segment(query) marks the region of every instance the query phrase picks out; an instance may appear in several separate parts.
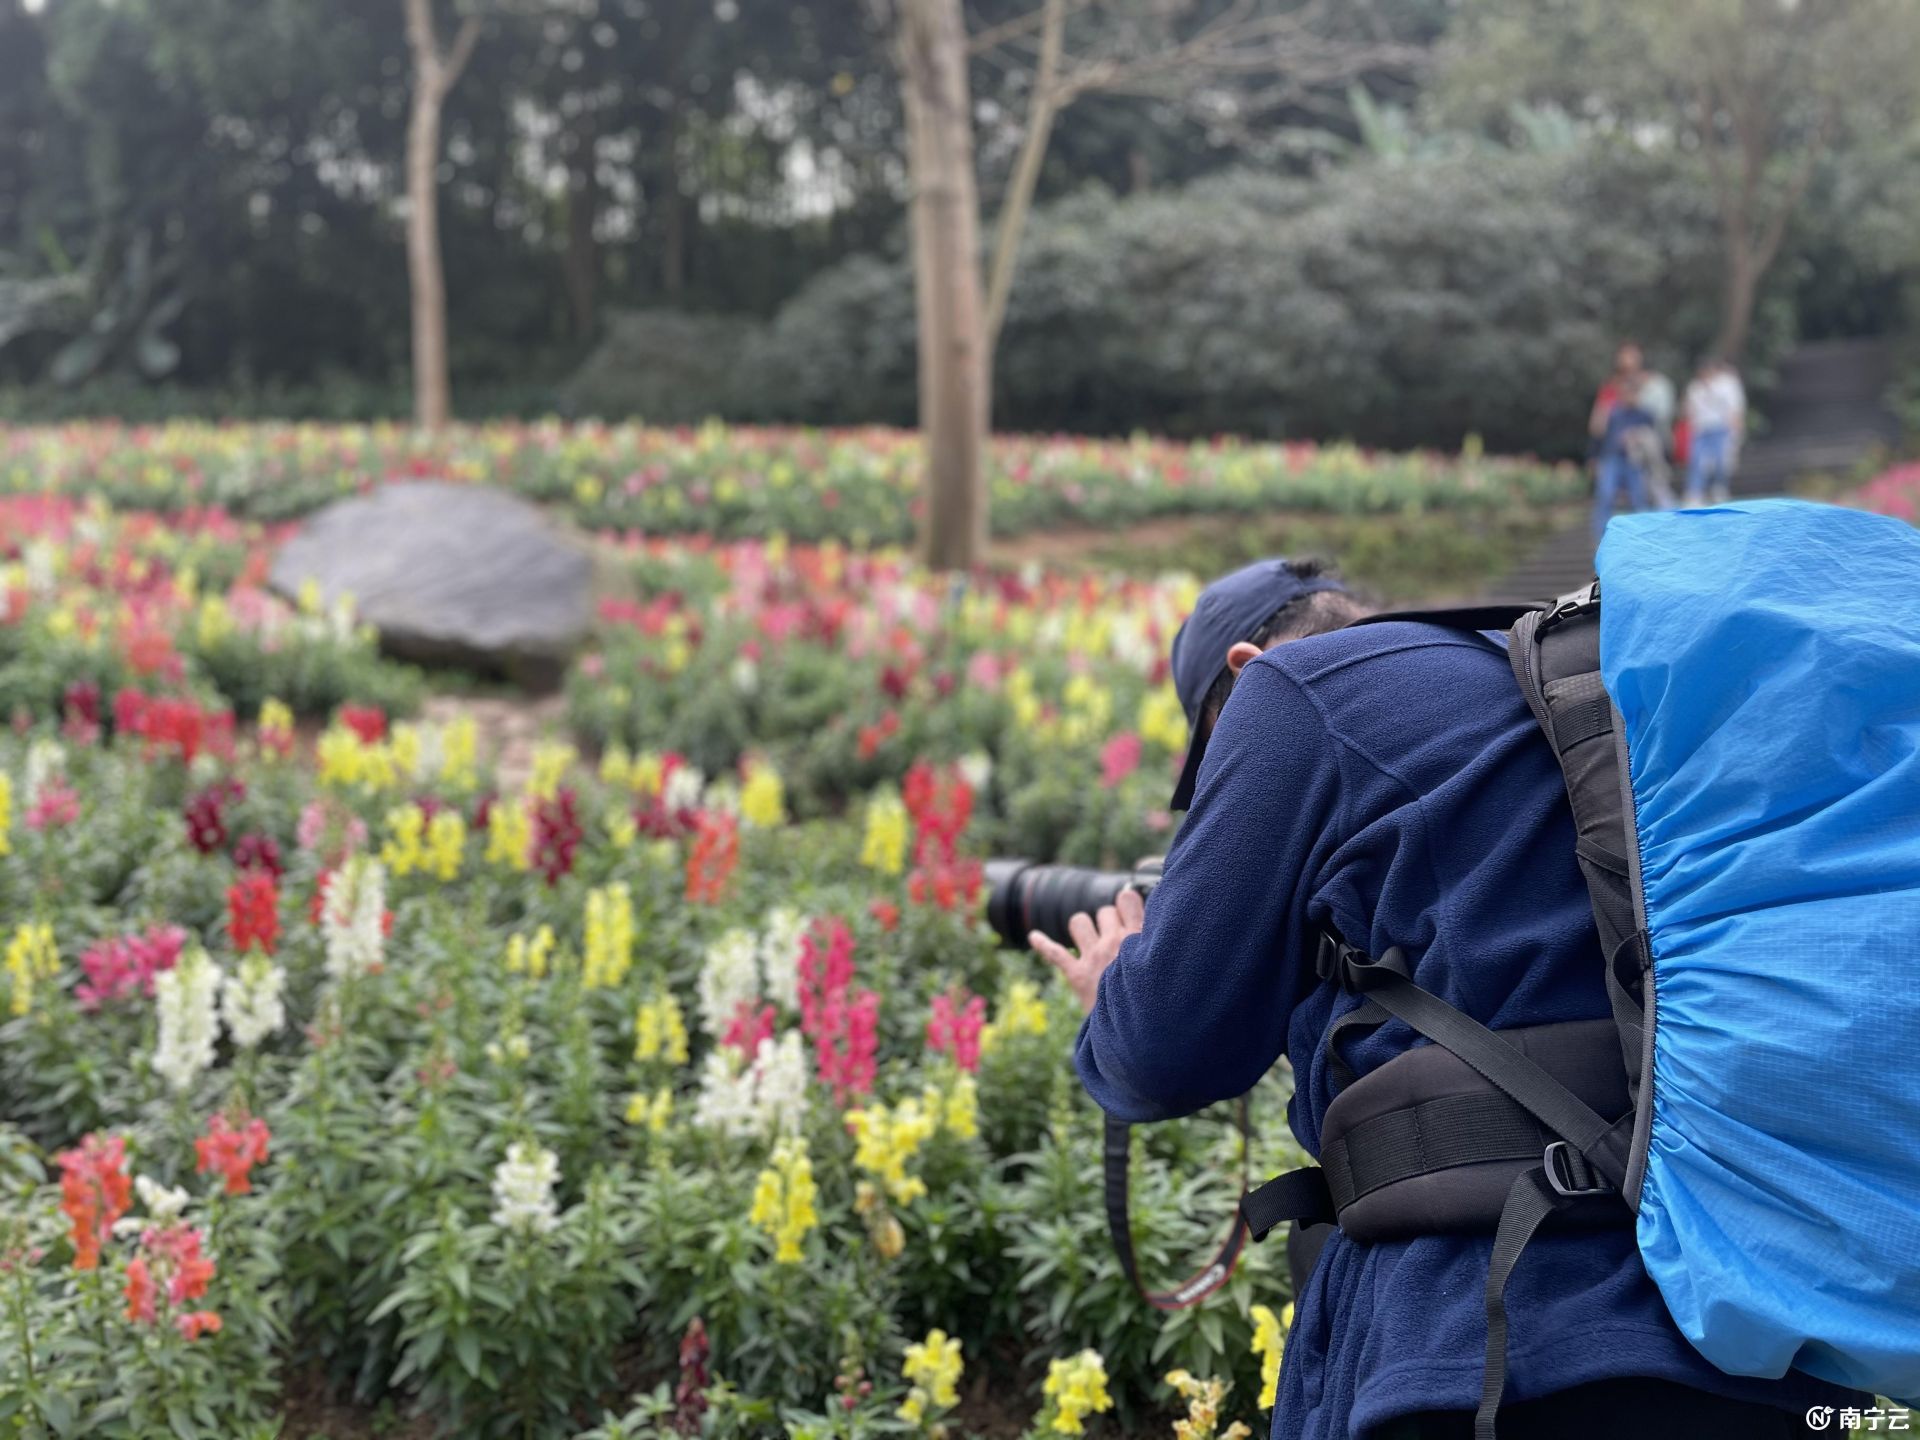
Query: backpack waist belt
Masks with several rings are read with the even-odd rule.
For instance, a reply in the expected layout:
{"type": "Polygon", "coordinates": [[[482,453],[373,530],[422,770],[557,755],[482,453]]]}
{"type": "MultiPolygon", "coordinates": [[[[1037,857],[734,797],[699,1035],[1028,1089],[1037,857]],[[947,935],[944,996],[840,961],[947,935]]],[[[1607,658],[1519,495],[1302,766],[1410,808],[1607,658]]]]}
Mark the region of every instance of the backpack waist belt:
{"type": "MultiPolygon", "coordinates": [[[[1357,1241],[1401,1240],[1436,1234],[1493,1234],[1513,1184],[1524,1172],[1543,1166],[1550,1151],[1568,1195],[1597,1187],[1592,1167],[1527,1109],[1439,1044],[1409,1050],[1344,1088],[1327,1109],[1318,1168],[1287,1174],[1246,1194],[1241,1210],[1256,1241],[1283,1222],[1334,1223],[1357,1241]]],[[[1497,1033],[1602,1117],[1620,1117],[1630,1110],[1616,1027],[1609,1019],[1506,1030],[1497,1033]]],[[[1560,1224],[1623,1224],[1631,1217],[1616,1195],[1588,1196],[1558,1212],[1560,1224]]]]}

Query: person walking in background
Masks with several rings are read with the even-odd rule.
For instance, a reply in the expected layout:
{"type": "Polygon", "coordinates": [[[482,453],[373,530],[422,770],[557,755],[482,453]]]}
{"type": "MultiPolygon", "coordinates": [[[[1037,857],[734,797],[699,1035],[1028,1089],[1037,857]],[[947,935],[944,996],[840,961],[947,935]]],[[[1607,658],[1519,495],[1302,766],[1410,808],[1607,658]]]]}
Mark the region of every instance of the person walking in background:
{"type": "Polygon", "coordinates": [[[1650,423],[1627,430],[1626,442],[1630,457],[1646,478],[1652,505],[1663,510],[1675,508],[1672,468],[1668,458],[1677,403],[1676,387],[1669,377],[1655,369],[1645,367],[1635,399],[1635,406],[1645,413],[1650,423]]]}
{"type": "Polygon", "coordinates": [[[1689,505],[1724,502],[1730,495],[1730,484],[1744,432],[1746,409],[1745,389],[1731,364],[1711,356],[1702,362],[1686,392],[1685,409],[1689,432],[1689,450],[1685,502],[1689,505]]]}
{"type": "Polygon", "coordinates": [[[1635,512],[1649,508],[1645,474],[1632,452],[1645,441],[1632,438],[1635,430],[1654,430],[1653,418],[1639,406],[1646,377],[1641,348],[1629,340],[1618,347],[1613,372],[1599,390],[1590,415],[1589,430],[1594,443],[1595,494],[1592,527],[1596,546],[1614,511],[1618,495],[1624,490],[1635,512]]]}

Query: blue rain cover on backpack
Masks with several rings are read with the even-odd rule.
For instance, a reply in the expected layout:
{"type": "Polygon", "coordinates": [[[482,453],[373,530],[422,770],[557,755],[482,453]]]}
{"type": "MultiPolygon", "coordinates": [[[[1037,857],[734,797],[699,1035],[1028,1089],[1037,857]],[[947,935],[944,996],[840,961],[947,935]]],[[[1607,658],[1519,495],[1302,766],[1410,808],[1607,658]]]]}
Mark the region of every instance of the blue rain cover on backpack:
{"type": "Polygon", "coordinates": [[[1790,1367],[1901,1399],[1920,1397],[1920,532],[1890,518],[1790,500],[1619,519],[1600,549],[1602,675],[1625,723],[1655,995],[1652,1122],[1637,1226],[1639,1248],[1679,1327],[1712,1363],[1731,1373],[1776,1377],[1790,1367]]]}

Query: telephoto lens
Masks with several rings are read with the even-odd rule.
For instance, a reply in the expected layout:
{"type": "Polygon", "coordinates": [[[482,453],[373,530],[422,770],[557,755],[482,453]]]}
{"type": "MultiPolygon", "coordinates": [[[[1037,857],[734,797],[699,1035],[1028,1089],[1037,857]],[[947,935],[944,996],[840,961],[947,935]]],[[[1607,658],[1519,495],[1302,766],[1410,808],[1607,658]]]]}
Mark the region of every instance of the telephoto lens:
{"type": "Polygon", "coordinates": [[[1039,864],[1021,859],[993,859],[985,864],[988,922],[1007,947],[1024,948],[1030,933],[1036,930],[1064,945],[1074,944],[1067,925],[1075,913],[1096,914],[1101,907],[1113,904],[1124,889],[1132,888],[1145,895],[1160,881],[1160,859],[1156,856],[1125,872],[1064,865],[1039,864]]]}

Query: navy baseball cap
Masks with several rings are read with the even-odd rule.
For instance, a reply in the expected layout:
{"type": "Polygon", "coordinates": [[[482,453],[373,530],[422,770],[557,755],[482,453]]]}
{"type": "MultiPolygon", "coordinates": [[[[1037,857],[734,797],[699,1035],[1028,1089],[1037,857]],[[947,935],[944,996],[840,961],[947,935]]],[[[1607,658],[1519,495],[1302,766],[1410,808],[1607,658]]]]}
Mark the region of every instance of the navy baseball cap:
{"type": "Polygon", "coordinates": [[[1169,808],[1183,811],[1190,805],[1206,739],[1196,731],[1201,705],[1218,676],[1226,669],[1226,653],[1235,643],[1250,642],[1270,619],[1294,600],[1319,591],[1345,591],[1340,581],[1324,575],[1303,580],[1283,557],[1259,560],[1214,582],[1202,592],[1192,612],[1174,637],[1170,659],[1172,678],[1189,725],[1190,740],[1185,763],[1169,808]]]}

